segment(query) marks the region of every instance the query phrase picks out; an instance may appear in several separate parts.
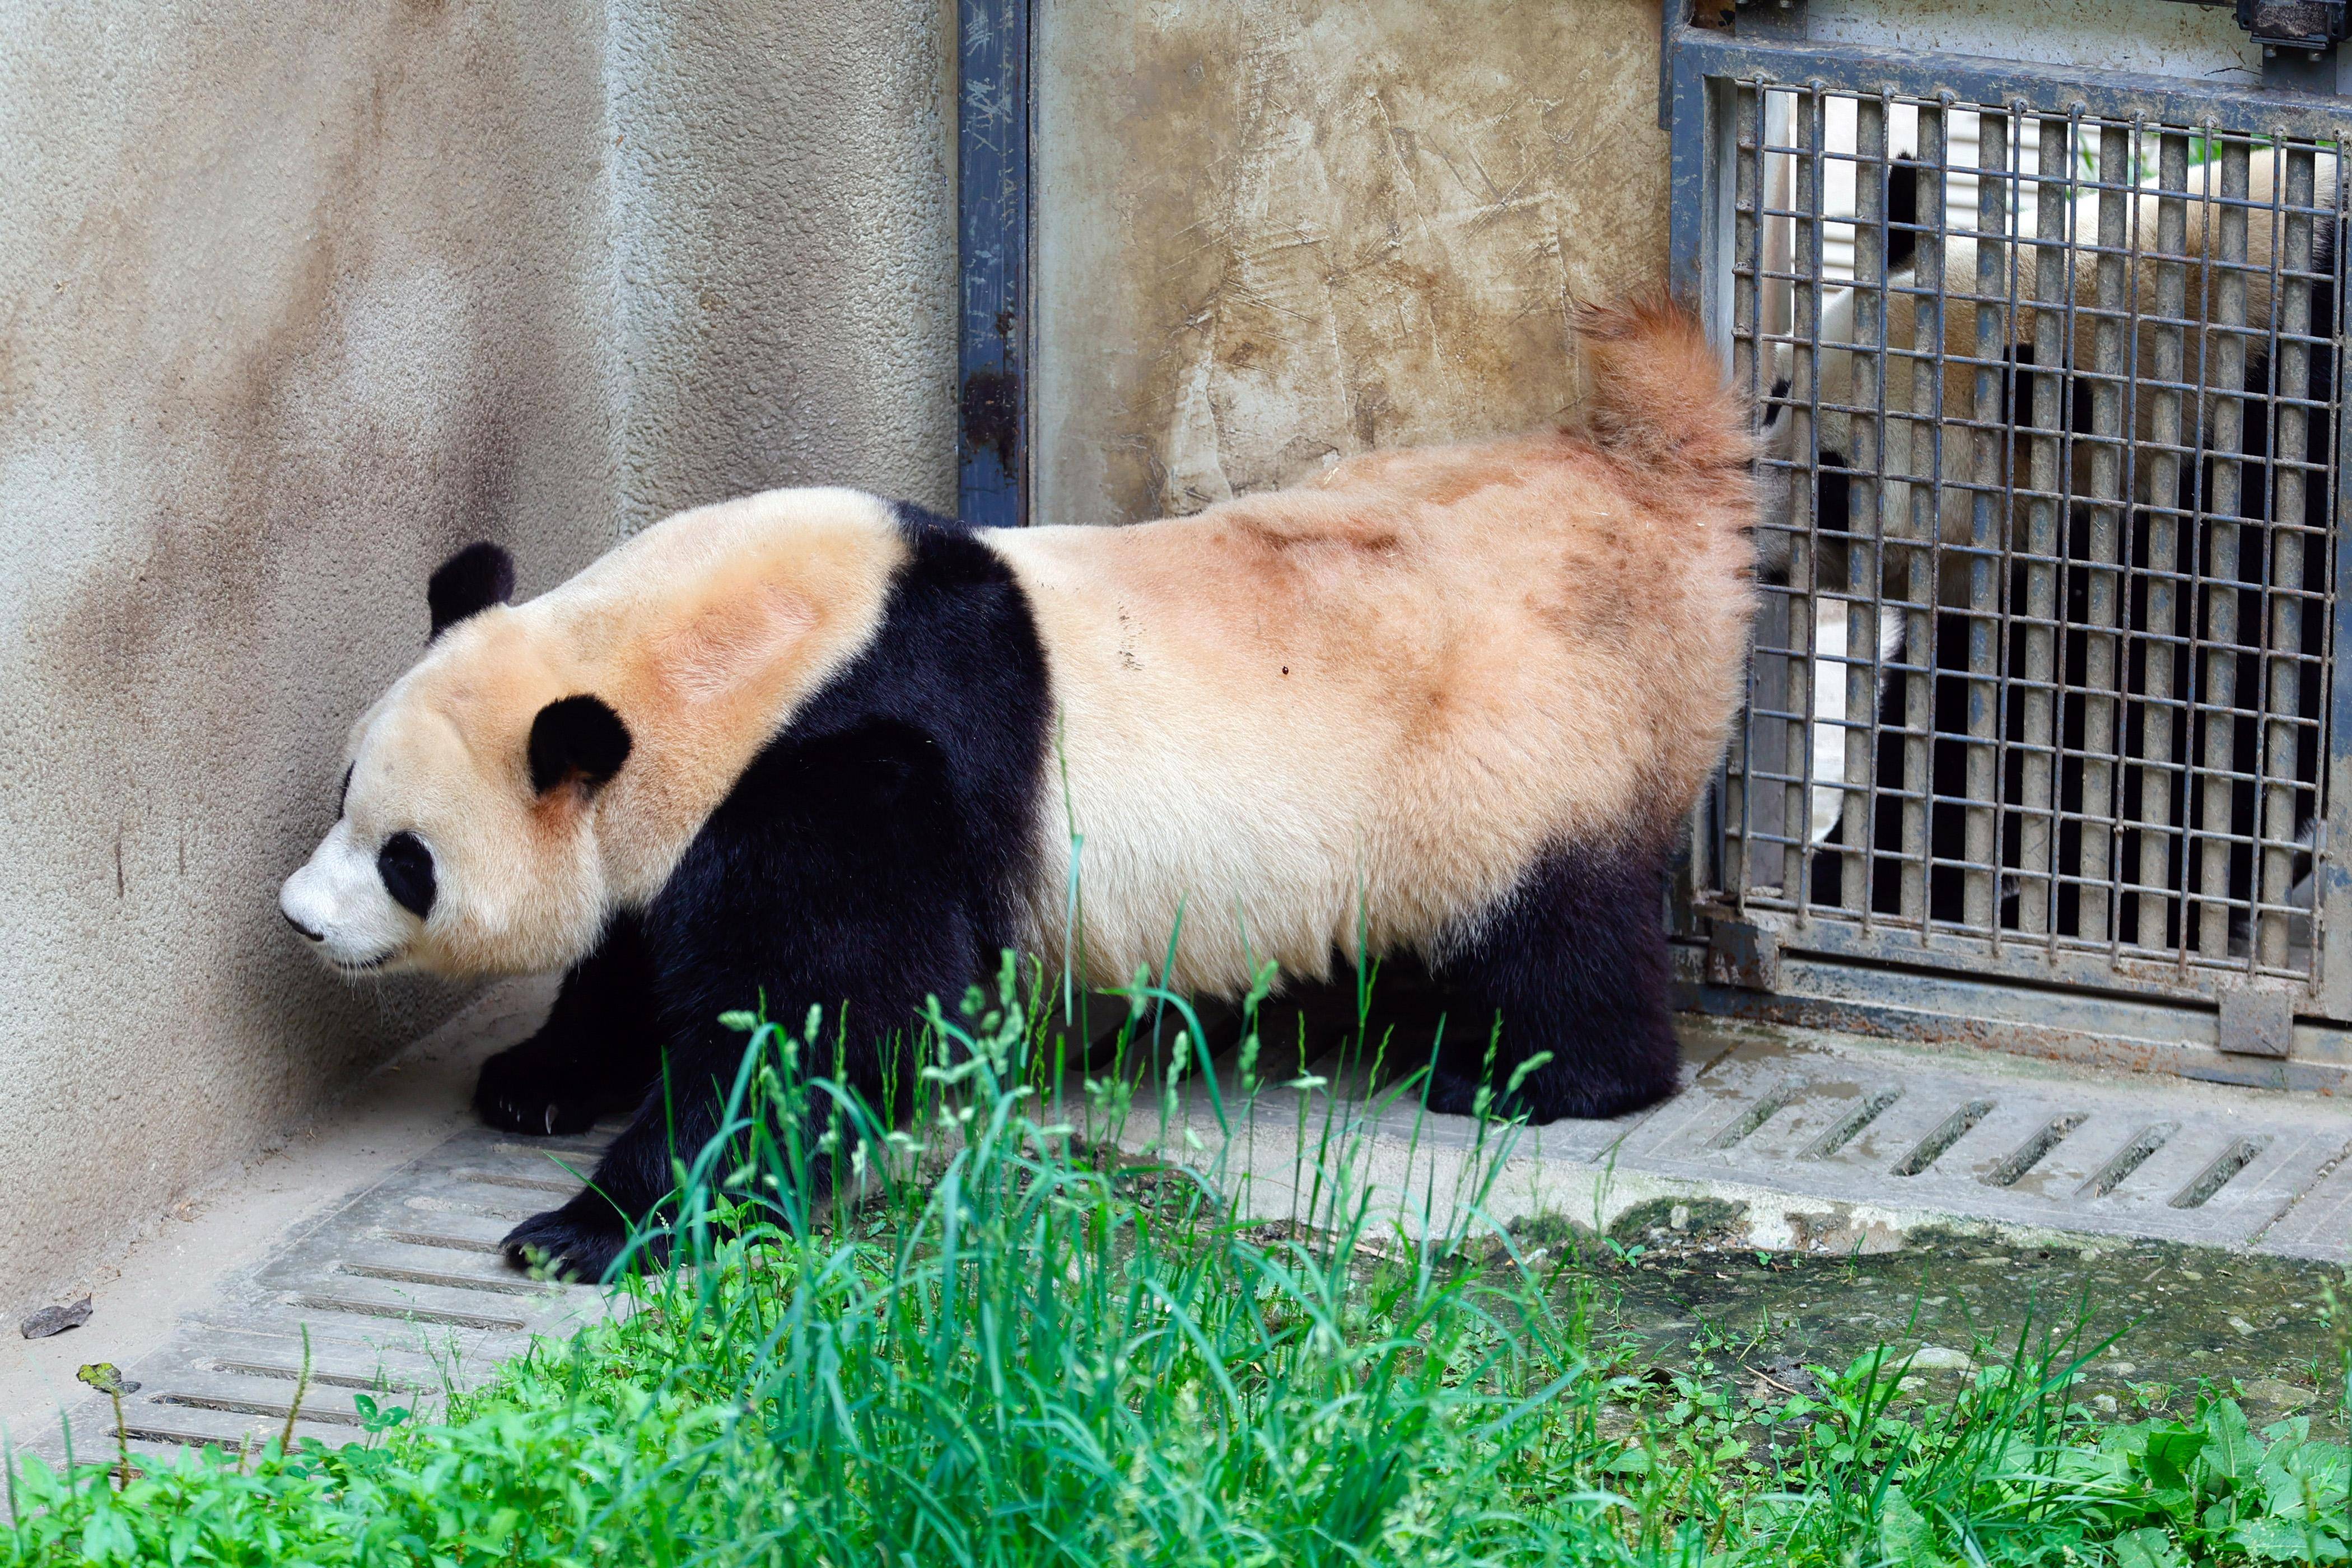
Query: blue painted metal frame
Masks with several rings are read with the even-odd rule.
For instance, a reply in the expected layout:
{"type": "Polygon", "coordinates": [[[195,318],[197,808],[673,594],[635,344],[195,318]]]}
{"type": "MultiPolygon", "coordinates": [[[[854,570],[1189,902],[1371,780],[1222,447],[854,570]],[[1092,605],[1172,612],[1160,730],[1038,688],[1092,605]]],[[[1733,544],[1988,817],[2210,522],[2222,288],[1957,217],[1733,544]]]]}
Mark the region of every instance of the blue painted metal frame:
{"type": "MultiPolygon", "coordinates": [[[[1727,343],[1731,322],[1709,280],[1729,272],[1717,264],[1725,243],[1726,97],[1735,81],[1761,79],[1979,104],[2031,103],[2193,125],[2213,117],[2224,124],[2327,140],[2352,137],[2352,99],[2277,87],[2223,87],[2133,73],[2096,72],[2042,64],[1808,42],[1780,26],[1730,32],[1689,26],[1683,0],[1668,0],[1662,32],[1662,82],[1671,138],[1670,284],[1677,296],[1697,308],[1717,342],[1727,343]]],[[[1784,944],[1820,954],[1813,966],[1834,973],[1842,1005],[1895,1010],[1933,1036],[2008,1045],[2012,1026],[1985,1014],[1948,1015],[1921,996],[1921,971],[1883,965],[1868,953],[1838,953],[1843,934],[1819,922],[1780,933],[1784,944]]],[[[2325,1021],[2352,1019],[2352,964],[2344,950],[2352,933],[2352,859],[2340,850],[2328,857],[2317,900],[2323,944],[2316,994],[2305,999],[2295,1057],[2339,1073],[2352,1061],[2352,1031],[2325,1021]]],[[[2335,619],[2327,785],[2332,845],[2352,845],[2352,547],[2335,550],[2335,619]]],[[[2158,1010],[2160,1004],[2131,996],[2128,978],[2081,973],[2068,989],[2089,1004],[2116,1036],[2136,1037],[2146,1029],[2134,1012],[2158,1010]]],[[[1683,1004],[1716,1013],[1806,1021],[1789,1012],[1815,1005],[1802,995],[1773,996],[1696,984],[1683,992],[1683,1004]]],[[[2173,1037],[2196,1053],[2210,1052],[2205,1026],[2190,1023],[2192,1003],[2173,1037]]],[[[2337,474],[2352,474],[2352,416],[2337,421],[2337,474]]],[[[2352,354],[2338,354],[2340,405],[2352,410],[2352,354]]],[[[2352,321],[2352,287],[2340,286],[2337,321],[2352,321]]],[[[2284,1067],[2263,1081],[2309,1088],[2284,1067]]],[[[1992,965],[1975,970],[1995,989],[2004,986],[1992,965]]],[[[2344,515],[2340,477],[2336,515],[2344,515]]]]}
{"type": "Polygon", "coordinates": [[[958,0],[958,111],[960,283],[959,430],[959,512],[965,521],[982,526],[1019,526],[1028,521],[1028,387],[1032,313],[1031,279],[1033,96],[1031,51],[1033,0],[958,0]]]}
{"type": "Polygon", "coordinates": [[[2189,83],[2174,78],[1854,45],[1753,39],[1685,26],[1673,29],[1670,45],[1677,77],[1685,65],[1706,79],[1736,79],[1766,76],[1776,81],[1802,83],[1815,77],[1840,85],[1926,99],[1948,91],[1959,104],[2008,104],[2020,100],[2064,107],[2080,104],[2086,113],[2115,117],[2139,113],[2155,121],[2197,124],[2219,110],[2228,120],[2303,136],[2327,138],[2342,134],[2352,113],[2352,103],[2330,94],[2189,83]]]}

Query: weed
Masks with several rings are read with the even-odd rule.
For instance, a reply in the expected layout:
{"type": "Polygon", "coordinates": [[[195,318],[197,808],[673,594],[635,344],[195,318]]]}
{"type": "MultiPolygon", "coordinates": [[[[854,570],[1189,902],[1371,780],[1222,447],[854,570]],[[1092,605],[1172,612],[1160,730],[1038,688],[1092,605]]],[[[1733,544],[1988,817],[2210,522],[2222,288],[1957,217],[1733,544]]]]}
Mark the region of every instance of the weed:
{"type": "Polygon", "coordinates": [[[1165,1031],[1065,1098],[1045,998],[1061,983],[1007,964],[997,986],[929,1017],[905,1127],[893,1127],[829,1075],[820,1017],[790,1029],[755,1011],[729,1016],[746,1041],[719,1137],[678,1159],[677,1196],[636,1253],[670,1261],[622,1280],[625,1311],[562,1342],[543,1342],[430,1424],[371,1400],[359,1405],[366,1441],[332,1449],[280,1436],[249,1456],[190,1451],[112,1479],[113,1466],[13,1466],[14,1523],[0,1531],[0,1563],[1080,1564],[1705,1564],[2337,1563],[2347,1554],[2347,1452],[2299,1418],[2254,1432],[2232,1400],[2104,1426],[2073,1394],[2082,1368],[2105,1348],[2076,1321],[2022,1329],[1947,1398],[1921,1397],[1908,1361],[1882,1348],[1838,1368],[1759,1362],[1752,1337],[1705,1328],[1686,1366],[1642,1368],[1589,1311],[1600,1272],[1640,1250],[1605,1238],[1589,1260],[1573,1229],[1495,1226],[1482,1205],[1516,1130],[1486,1127],[1443,1203],[1426,1167],[1416,1215],[1378,1210],[1350,1153],[1353,1123],[1319,1080],[1296,1094],[1300,1157],[1285,1220],[1256,1220],[1186,1088],[1238,1142],[1253,1124],[1255,1066],[1220,1084],[1189,1002],[1140,981],[1124,995],[1129,1033],[1165,1031]],[[1153,1156],[1121,1152],[1116,1121],[1137,1096],[1163,1129],[1153,1156]]]}

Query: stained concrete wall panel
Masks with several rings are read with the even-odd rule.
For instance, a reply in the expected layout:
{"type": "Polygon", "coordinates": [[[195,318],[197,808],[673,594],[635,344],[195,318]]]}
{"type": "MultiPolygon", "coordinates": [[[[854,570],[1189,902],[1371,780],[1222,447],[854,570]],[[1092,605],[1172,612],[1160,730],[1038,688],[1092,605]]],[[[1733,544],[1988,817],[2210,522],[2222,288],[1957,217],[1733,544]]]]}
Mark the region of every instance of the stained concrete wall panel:
{"type": "Polygon", "coordinates": [[[784,483],[849,483],[954,510],[956,249],[952,180],[951,0],[872,0],[856,5],[731,0],[684,8],[646,5],[615,9],[606,72],[613,85],[615,254],[628,405],[620,449],[632,525],[681,507],[784,483]]]}
{"type": "Polygon", "coordinates": [[[0,949],[0,1256],[11,1302],[160,1209],[186,1181],[284,1126],[446,999],[424,986],[347,989],[291,949],[273,906],[274,882],[330,818],[341,725],[422,644],[422,575],[445,548],[481,531],[507,536],[542,574],[588,558],[605,516],[598,341],[595,32],[582,14],[521,21],[498,10],[111,5],[20,9],[0,61],[0,897],[11,931],[0,949]]]}
{"type": "Polygon", "coordinates": [[[1227,495],[1297,481],[1337,456],[1370,446],[1471,437],[1536,425],[1572,406],[1581,385],[1568,304],[1662,279],[1666,245],[1666,139],[1656,123],[1657,0],[1483,0],[1433,6],[1418,0],[1192,0],[1135,6],[1114,0],[1040,0],[1036,518],[1100,522],[1196,510],[1227,495]]]}
{"type": "Polygon", "coordinates": [[[808,479],[876,483],[936,504],[951,500],[952,279],[940,2],[686,8],[657,27],[630,7],[448,1],[324,7],[107,2],[16,8],[0,26],[0,1309],[68,1285],[204,1174],[277,1137],[455,999],[420,980],[352,990],[313,966],[278,921],[275,887],[330,821],[344,726],[423,646],[423,577],[450,547],[488,535],[515,550],[526,593],[560,580],[659,510],[755,485],[808,479]]]}

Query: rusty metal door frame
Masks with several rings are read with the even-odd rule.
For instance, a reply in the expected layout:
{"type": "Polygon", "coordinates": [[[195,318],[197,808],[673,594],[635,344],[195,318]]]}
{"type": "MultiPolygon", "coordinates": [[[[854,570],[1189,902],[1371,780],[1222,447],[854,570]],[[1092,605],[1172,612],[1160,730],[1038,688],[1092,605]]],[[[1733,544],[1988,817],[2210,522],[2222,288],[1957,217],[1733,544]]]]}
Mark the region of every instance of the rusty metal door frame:
{"type": "Polygon", "coordinates": [[[1033,266],[1033,0],[957,0],[959,308],[959,514],[977,526],[1019,526],[1027,523],[1030,486],[1029,384],[1033,266]]]}
{"type": "MultiPolygon", "coordinates": [[[[1695,881],[1686,876],[1676,894],[1678,959],[1687,1004],[1715,1013],[2022,1048],[2041,1054],[2110,1060],[2227,1080],[2336,1090],[2352,1086],[2352,952],[2315,953],[2313,984],[2290,995],[2257,985],[2139,984],[2118,965],[2044,953],[2011,964],[1999,954],[1917,947],[1907,954],[1801,908],[1794,918],[1712,919],[1694,903],[1695,881]]],[[[1803,0],[1742,4],[1732,27],[1690,26],[1683,0],[1669,0],[1662,52],[1662,117],[1672,132],[1671,286],[1696,303],[1718,342],[1731,342],[1734,100],[1741,83],[1772,82],[1957,104],[2142,118],[2152,125],[2225,124],[2337,142],[2352,129],[2352,100],[2333,96],[2336,61],[2273,49],[2261,88],[2224,88],[2164,78],[1806,41],[1803,0]]],[[[2322,699],[2328,736],[2321,765],[2334,854],[2323,863],[2315,907],[2339,950],[2352,931],[2352,879],[2339,860],[2352,839],[2352,550],[2336,550],[2333,583],[2337,610],[2329,642],[2337,676],[2322,699]]],[[[2352,472],[2352,417],[2335,430],[2337,473],[2352,472]]],[[[2352,355],[2338,352],[2335,369],[2338,400],[2352,395],[2352,355]]],[[[2344,296],[2338,285],[2337,344],[2344,342],[2344,296]]],[[[1727,2],[1700,0],[1730,18],[1727,2]]]]}

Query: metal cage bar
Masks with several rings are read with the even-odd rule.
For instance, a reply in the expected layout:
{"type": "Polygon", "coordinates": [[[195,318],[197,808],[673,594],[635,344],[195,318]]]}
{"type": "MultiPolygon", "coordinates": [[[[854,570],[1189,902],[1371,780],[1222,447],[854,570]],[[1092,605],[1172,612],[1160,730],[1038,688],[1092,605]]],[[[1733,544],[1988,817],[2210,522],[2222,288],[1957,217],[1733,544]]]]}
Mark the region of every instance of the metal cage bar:
{"type": "Polygon", "coordinates": [[[2013,191],[2008,181],[2010,121],[1997,107],[1978,116],[1979,193],[1975,236],[1974,330],[1969,427],[1972,484],[1968,493],[1965,612],[1966,658],[1965,720],[1966,748],[1962,922],[1972,931],[1985,931],[1997,947],[2001,935],[1995,919],[1999,855],[1998,789],[2002,739],[1997,721],[2002,697],[1998,678],[2001,648],[1999,570],[2007,531],[1996,523],[1996,510],[2006,500],[2007,458],[2004,412],[2011,394],[2004,363],[2014,284],[2002,245],[2013,191]]]}
{"type": "MultiPolygon", "coordinates": [[[[2180,907],[2173,896],[2170,865],[2179,837],[2173,830],[2173,797],[2181,777],[2174,760],[2179,615],[2179,520],[2171,505],[2151,506],[2141,591],[2146,609],[2137,653],[2141,694],[2137,719],[2140,741],[2136,760],[2137,850],[2132,944],[2146,949],[2167,948],[2180,907]]],[[[2185,374],[2185,320],[2188,302],[2187,208],[2189,136],[2179,130],[2168,130],[2160,137],[2152,288],[2149,384],[2145,393],[2152,443],[2145,468],[2151,495],[2175,499],[2180,489],[2185,427],[2179,387],[2185,374]]]]}
{"type": "Polygon", "coordinates": [[[1855,354],[1849,394],[1860,411],[1850,418],[1850,515],[1840,641],[1844,668],[1830,676],[1842,681],[1841,792],[1832,797],[1842,826],[1838,902],[1842,910],[1869,924],[1870,824],[1875,816],[1873,776],[1878,729],[1875,696],[1884,668],[1877,635],[1878,564],[1885,524],[1879,483],[1885,417],[1885,386],[1880,372],[1885,357],[1884,257],[1886,251],[1886,104],[1881,100],[1856,100],[1855,203],[1853,237],[1854,342],[1874,345],[1878,353],[1855,354]]]}
{"type": "Polygon", "coordinates": [[[2076,129],[2069,116],[2054,115],[2039,119],[2037,219],[2031,336],[2033,370],[2020,376],[2029,466],[2021,622],[2024,688],[2021,693],[2021,788],[2018,881],[2020,928],[2044,936],[2056,929],[2057,690],[2061,603],[2058,575],[2060,466],[2065,458],[2068,405],[2063,347],[2067,342],[2073,185],[2069,177],[2076,129]]]}
{"type": "Polygon", "coordinates": [[[2245,379],[2245,278],[2249,160],[2244,138],[2224,139],[2220,158],[2217,263],[2207,268],[2207,356],[2199,376],[2200,391],[2210,408],[2210,477],[2197,520],[2206,537],[2203,685],[2196,708],[2202,732],[2201,766],[2196,776],[2203,833],[2196,841],[2198,907],[2196,951],[2200,958],[2227,959],[2230,931],[2230,854],[2234,836],[2234,772],[2242,563],[2239,512],[2243,495],[2244,398],[2238,393],[2245,379]]]}
{"type": "Polygon", "coordinates": [[[1948,233],[1946,108],[1941,100],[1916,109],[1916,255],[1908,435],[1911,475],[1919,482],[1911,492],[1905,595],[1905,645],[1907,651],[1902,696],[1903,733],[1897,917],[1927,930],[1934,698],[1932,675],[1936,594],[1941,573],[1939,511],[1943,473],[1944,300],[1945,238],[1948,233]]]}

